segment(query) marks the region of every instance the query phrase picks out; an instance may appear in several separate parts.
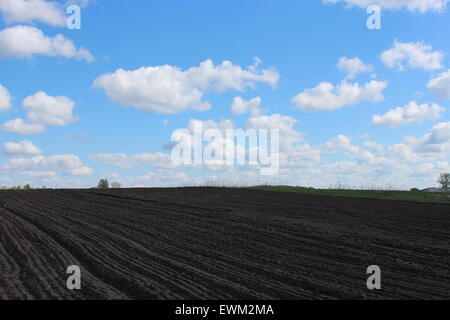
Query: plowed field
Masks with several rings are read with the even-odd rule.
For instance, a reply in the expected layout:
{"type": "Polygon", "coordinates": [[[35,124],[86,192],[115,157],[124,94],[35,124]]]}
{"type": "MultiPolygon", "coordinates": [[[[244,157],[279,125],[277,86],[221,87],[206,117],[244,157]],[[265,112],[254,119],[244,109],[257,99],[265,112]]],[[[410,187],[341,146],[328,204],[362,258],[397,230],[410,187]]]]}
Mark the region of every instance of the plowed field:
{"type": "Polygon", "coordinates": [[[450,206],[445,205],[345,198],[235,189],[203,188],[173,189],[61,190],[0,191],[0,299],[366,299],[450,299],[450,206]],[[381,268],[382,290],[370,291],[366,286],[368,265],[377,265],[381,268]],[[71,265],[80,265],[82,290],[68,290],[66,268],[71,265]]]}

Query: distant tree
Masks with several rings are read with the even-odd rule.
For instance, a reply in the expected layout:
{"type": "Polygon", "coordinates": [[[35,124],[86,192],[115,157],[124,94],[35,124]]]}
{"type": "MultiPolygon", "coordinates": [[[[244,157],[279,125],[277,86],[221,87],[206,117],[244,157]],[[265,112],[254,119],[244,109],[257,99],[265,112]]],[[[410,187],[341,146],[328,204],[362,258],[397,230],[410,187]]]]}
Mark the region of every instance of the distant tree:
{"type": "Polygon", "coordinates": [[[117,189],[122,187],[121,183],[116,181],[114,182],[112,182],[111,187],[112,188],[117,189]]]}
{"type": "Polygon", "coordinates": [[[109,189],[109,184],[108,180],[104,178],[105,179],[102,179],[100,180],[97,188],[102,189],[109,189]]]}
{"type": "Polygon", "coordinates": [[[438,182],[442,190],[448,192],[450,188],[450,173],[442,173],[439,178],[438,182]]]}
{"type": "Polygon", "coordinates": [[[30,184],[26,184],[23,188],[23,190],[27,190],[28,191],[32,189],[31,185],[30,184]]]}
{"type": "Polygon", "coordinates": [[[22,190],[22,187],[19,185],[15,187],[15,190],[22,190]]]}

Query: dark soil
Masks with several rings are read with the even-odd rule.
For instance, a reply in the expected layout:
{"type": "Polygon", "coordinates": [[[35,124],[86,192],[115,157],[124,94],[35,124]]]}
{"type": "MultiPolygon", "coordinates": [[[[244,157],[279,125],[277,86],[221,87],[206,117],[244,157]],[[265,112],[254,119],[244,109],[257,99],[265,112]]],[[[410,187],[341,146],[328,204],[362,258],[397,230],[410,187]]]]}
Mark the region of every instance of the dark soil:
{"type": "Polygon", "coordinates": [[[0,299],[450,299],[450,206],[444,205],[332,197],[236,189],[201,188],[175,189],[0,191],[0,299]],[[69,291],[66,286],[66,268],[71,265],[80,265],[82,272],[82,290],[69,291]],[[382,272],[382,290],[370,291],[366,286],[368,265],[379,265],[382,272]]]}

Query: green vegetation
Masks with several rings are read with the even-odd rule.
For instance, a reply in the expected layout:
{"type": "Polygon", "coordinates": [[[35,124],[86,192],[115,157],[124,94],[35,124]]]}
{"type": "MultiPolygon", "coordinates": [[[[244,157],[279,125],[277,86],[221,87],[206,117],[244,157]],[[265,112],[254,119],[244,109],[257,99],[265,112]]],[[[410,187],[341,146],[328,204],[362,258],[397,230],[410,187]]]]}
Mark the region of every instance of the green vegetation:
{"type": "Polygon", "coordinates": [[[10,187],[4,186],[0,189],[5,190],[30,190],[33,188],[28,184],[24,186],[23,187],[19,185],[18,186],[14,186],[10,187]]]}
{"type": "Polygon", "coordinates": [[[262,190],[278,192],[288,192],[315,195],[324,195],[346,197],[377,199],[390,200],[409,201],[423,203],[431,203],[450,204],[450,193],[438,192],[425,192],[417,189],[413,189],[410,191],[398,191],[376,190],[355,190],[333,189],[318,189],[301,187],[285,186],[255,186],[248,189],[262,190]]]}
{"type": "Polygon", "coordinates": [[[448,173],[442,173],[439,178],[438,182],[442,190],[447,191],[449,191],[450,189],[450,174],[448,173]]]}
{"type": "Polygon", "coordinates": [[[25,184],[27,185],[21,186],[19,185],[10,187],[6,186],[2,186],[0,189],[1,190],[23,190],[27,191],[35,189],[46,189],[48,188],[44,186],[40,188],[34,188],[29,184],[25,184]]]}
{"type": "Polygon", "coordinates": [[[101,179],[99,182],[99,183],[97,188],[100,189],[109,189],[109,183],[107,179],[101,179]]]}

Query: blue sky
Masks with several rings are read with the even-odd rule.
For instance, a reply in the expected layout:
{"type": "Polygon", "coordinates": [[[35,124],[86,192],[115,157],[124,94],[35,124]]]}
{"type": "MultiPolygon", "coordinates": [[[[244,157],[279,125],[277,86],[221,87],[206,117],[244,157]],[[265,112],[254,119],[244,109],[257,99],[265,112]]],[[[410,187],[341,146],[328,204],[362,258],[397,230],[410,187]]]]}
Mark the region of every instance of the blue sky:
{"type": "Polygon", "coordinates": [[[211,182],[233,184],[273,183],[325,187],[339,183],[349,187],[385,187],[389,185],[399,188],[434,186],[440,172],[450,171],[448,160],[450,148],[450,119],[448,111],[450,95],[449,31],[450,22],[446,0],[404,1],[359,1],[348,0],[270,1],[266,0],[226,1],[191,0],[187,1],[102,0],[88,1],[0,0],[0,148],[0,186],[30,183],[34,186],[65,187],[92,187],[103,176],[127,186],[156,186],[199,185],[211,182]],[[253,124],[280,128],[282,141],[288,141],[281,151],[283,160],[278,176],[265,177],[250,168],[189,168],[170,165],[170,151],[166,146],[174,130],[188,127],[193,120],[208,121],[212,127],[231,122],[235,128],[247,128],[253,124]],[[65,25],[65,7],[74,3],[81,6],[81,30],[69,30],[65,25]],[[247,101],[260,97],[257,113],[235,113],[231,107],[235,96],[247,101]],[[365,24],[369,16],[365,9],[373,3],[381,7],[382,30],[369,30],[365,24]],[[198,66],[209,59],[213,63],[210,69],[198,66]],[[221,67],[224,61],[231,63],[234,71],[221,67]],[[209,102],[210,108],[206,111],[198,105],[209,102]],[[123,75],[118,77],[117,69],[123,69],[123,75]],[[159,90],[160,83],[168,85],[159,90]]]}

